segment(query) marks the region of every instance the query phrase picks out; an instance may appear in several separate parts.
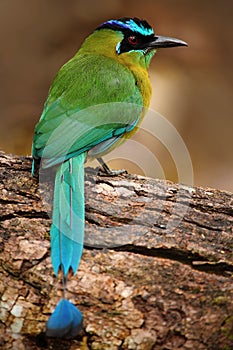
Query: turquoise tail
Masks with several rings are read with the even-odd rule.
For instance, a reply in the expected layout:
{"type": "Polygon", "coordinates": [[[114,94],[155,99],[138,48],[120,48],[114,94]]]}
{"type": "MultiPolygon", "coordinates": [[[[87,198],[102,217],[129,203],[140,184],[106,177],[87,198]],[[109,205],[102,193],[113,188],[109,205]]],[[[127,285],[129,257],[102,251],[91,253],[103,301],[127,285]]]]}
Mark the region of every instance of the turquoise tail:
{"type": "MultiPolygon", "coordinates": [[[[50,232],[51,240],[51,259],[55,274],[57,275],[60,268],[63,274],[64,296],[65,294],[65,287],[67,275],[71,267],[75,275],[78,268],[82,254],[84,234],[85,208],[84,197],[84,171],[85,153],[81,154],[62,163],[57,171],[55,181],[53,207],[52,224],[50,232]]],[[[47,323],[46,335],[54,337],[72,337],[78,334],[82,326],[82,315],[80,311],[64,297],[58,304],[47,323]]]]}
{"type": "Polygon", "coordinates": [[[81,154],[66,161],[58,168],[56,175],[54,193],[53,209],[52,224],[50,232],[51,240],[51,259],[55,274],[57,275],[60,267],[62,270],[65,277],[71,267],[75,275],[78,268],[82,253],[84,234],[84,213],[85,209],[84,204],[84,168],[85,154],[81,154]]]}

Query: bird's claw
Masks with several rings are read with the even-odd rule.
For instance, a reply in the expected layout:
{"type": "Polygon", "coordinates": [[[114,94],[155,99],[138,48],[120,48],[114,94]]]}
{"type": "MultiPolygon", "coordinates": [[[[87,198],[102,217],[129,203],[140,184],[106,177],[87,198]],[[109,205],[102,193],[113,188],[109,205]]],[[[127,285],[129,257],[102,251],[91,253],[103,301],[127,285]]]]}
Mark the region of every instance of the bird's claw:
{"type": "Polygon", "coordinates": [[[115,170],[111,170],[108,166],[104,161],[102,158],[97,158],[97,159],[101,166],[101,168],[98,172],[98,175],[105,176],[116,176],[124,174],[127,174],[127,171],[123,169],[115,170]]]}
{"type": "Polygon", "coordinates": [[[123,174],[127,174],[128,173],[127,170],[123,169],[115,170],[110,170],[109,168],[109,171],[106,171],[106,169],[101,169],[101,168],[99,169],[97,174],[100,176],[118,176],[123,174]]]}

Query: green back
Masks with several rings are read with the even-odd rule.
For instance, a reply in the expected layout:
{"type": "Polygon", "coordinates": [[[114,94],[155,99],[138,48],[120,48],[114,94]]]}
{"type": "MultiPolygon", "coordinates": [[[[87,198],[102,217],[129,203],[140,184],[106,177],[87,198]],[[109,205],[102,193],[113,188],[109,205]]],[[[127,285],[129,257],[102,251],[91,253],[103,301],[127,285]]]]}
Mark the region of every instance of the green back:
{"type": "Polygon", "coordinates": [[[47,159],[44,166],[50,166],[61,162],[73,156],[89,150],[104,141],[117,139],[135,127],[142,110],[142,98],[139,90],[136,84],[134,76],[129,69],[112,58],[100,55],[87,53],[89,54],[78,54],[63,66],[58,73],[50,89],[48,98],[45,104],[41,118],[35,129],[32,152],[35,159],[42,158],[47,159]]]}

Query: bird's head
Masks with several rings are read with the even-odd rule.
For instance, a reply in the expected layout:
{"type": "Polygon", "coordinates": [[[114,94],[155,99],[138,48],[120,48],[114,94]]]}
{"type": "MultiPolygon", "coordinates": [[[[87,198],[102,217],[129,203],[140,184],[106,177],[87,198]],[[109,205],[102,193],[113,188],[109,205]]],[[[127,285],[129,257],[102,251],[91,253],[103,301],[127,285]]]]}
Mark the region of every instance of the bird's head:
{"type": "Polygon", "coordinates": [[[181,40],[169,37],[156,35],[154,31],[147,21],[136,18],[131,18],[125,17],[119,19],[107,21],[98,26],[94,33],[87,38],[82,47],[88,51],[112,57],[121,61],[131,61],[135,63],[138,61],[141,65],[148,66],[152,57],[158,48],[163,48],[179,46],[187,46],[187,43],[181,40]]]}

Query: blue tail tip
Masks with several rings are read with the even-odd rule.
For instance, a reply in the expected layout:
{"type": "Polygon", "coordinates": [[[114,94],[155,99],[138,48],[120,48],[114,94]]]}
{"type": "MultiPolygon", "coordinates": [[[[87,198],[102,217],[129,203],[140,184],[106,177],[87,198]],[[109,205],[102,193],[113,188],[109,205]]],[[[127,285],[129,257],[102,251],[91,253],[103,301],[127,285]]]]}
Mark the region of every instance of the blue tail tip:
{"type": "Polygon", "coordinates": [[[46,325],[46,334],[48,337],[63,338],[73,338],[77,336],[81,331],[83,327],[83,317],[81,311],[72,303],[65,299],[61,299],[57,305],[54,311],[50,317],[46,325]]]}

